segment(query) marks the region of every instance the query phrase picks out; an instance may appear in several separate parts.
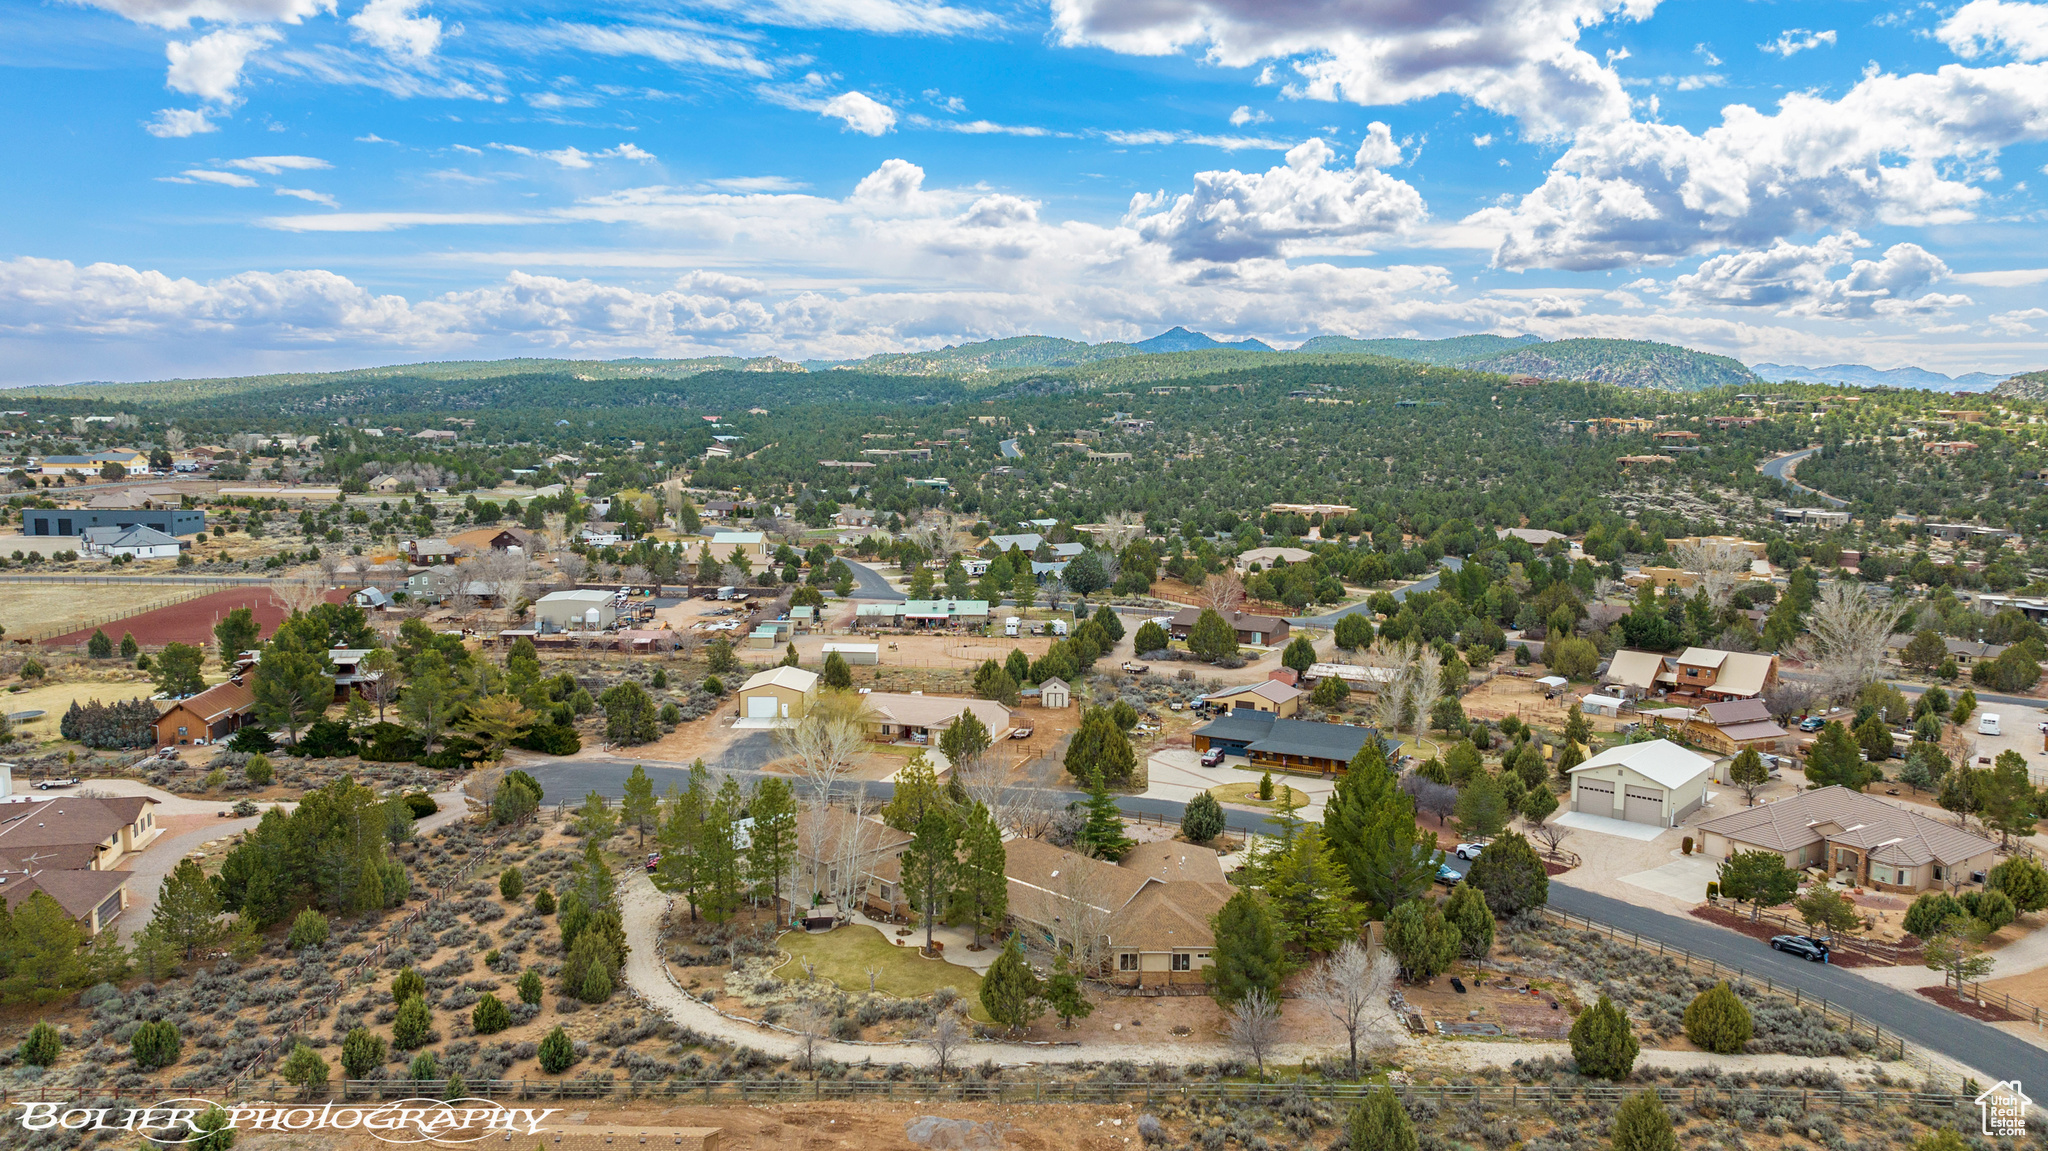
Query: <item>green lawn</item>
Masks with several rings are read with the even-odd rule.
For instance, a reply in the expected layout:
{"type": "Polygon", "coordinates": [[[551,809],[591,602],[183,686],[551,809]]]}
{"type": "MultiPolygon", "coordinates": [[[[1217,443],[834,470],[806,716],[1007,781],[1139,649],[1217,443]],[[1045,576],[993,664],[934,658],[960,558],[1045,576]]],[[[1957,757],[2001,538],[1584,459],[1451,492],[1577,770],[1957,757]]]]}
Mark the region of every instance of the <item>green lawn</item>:
{"type": "Polygon", "coordinates": [[[974,1018],[986,1020],[979,1004],[980,975],[967,968],[942,961],[921,958],[915,950],[922,942],[922,932],[907,938],[903,947],[870,926],[854,924],[816,935],[795,930],[782,936],[778,944],[791,955],[791,960],[775,973],[783,979],[802,979],[805,959],[814,962],[817,976],[830,980],[849,992],[864,992],[868,987],[868,967],[881,969],[875,984],[877,991],[904,998],[922,997],[942,986],[953,986],[973,1007],[974,1018]]]}

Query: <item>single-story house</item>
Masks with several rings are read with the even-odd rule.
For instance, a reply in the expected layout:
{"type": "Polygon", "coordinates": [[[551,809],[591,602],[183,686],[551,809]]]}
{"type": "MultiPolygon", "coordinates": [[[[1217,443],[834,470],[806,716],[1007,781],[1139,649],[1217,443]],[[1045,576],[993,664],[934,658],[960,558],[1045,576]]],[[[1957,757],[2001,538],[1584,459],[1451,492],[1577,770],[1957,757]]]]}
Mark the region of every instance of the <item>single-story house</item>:
{"type": "Polygon", "coordinates": [[[1270,679],[1256,683],[1234,686],[1203,696],[1203,702],[1227,707],[1232,710],[1247,709],[1269,712],[1282,717],[1293,717],[1299,710],[1301,701],[1308,693],[1286,683],[1270,679]]]}
{"type": "Polygon", "coordinates": [[[1065,709],[1071,706],[1071,686],[1060,677],[1050,677],[1038,684],[1040,707],[1054,709],[1065,709]]]}
{"type": "Polygon", "coordinates": [[[65,474],[97,477],[109,463],[118,464],[126,474],[146,472],[149,467],[147,454],[129,449],[111,449],[80,455],[53,455],[44,457],[37,461],[45,474],[65,474]]]}
{"type": "Polygon", "coordinates": [[[763,560],[770,554],[765,534],[757,531],[717,531],[707,545],[710,555],[721,562],[729,562],[735,554],[745,554],[751,562],[763,560]]]}
{"type": "MultiPolygon", "coordinates": [[[[1239,643],[1267,646],[1276,646],[1288,640],[1290,626],[1285,618],[1255,615],[1233,611],[1223,615],[1224,619],[1235,631],[1239,643]]],[[[1175,613],[1170,622],[1168,632],[1172,639],[1186,640],[1205,609],[1197,607],[1186,607],[1175,613]]]]}
{"type": "Polygon", "coordinates": [[[1900,805],[1837,785],[1797,794],[1778,801],[1740,809],[1701,824],[1702,851],[1709,856],[1725,858],[1734,852],[1764,850],[1782,854],[1790,866],[1819,868],[1850,883],[1908,894],[1938,888],[1957,880],[1968,880],[1997,863],[1997,843],[1900,805]]]}
{"type": "Polygon", "coordinates": [[[863,603],[856,607],[856,625],[869,627],[903,627],[932,629],[983,626],[990,620],[990,609],[987,600],[913,600],[883,603],[863,603]]]}
{"type": "Polygon", "coordinates": [[[254,691],[238,679],[232,679],[174,703],[157,718],[155,725],[155,741],[158,746],[175,746],[218,740],[253,722],[254,691]]]}
{"type": "Polygon", "coordinates": [[[1612,748],[1571,769],[1571,810],[1578,813],[1675,828],[1705,803],[1707,781],[1714,761],[1670,741],[1658,740],[1612,748]]]}
{"type": "Polygon", "coordinates": [[[617,617],[617,604],[613,592],[593,589],[572,589],[548,593],[535,604],[535,620],[537,629],[543,633],[571,630],[591,630],[613,626],[617,617]]]}
{"type": "Polygon", "coordinates": [[[150,526],[136,524],[127,526],[89,527],[82,534],[83,551],[89,555],[128,556],[137,559],[175,558],[182,548],[178,538],[150,526]]]}
{"type": "Polygon", "coordinates": [[[1232,893],[1213,850],[1177,841],[1139,845],[1115,865],[1030,838],[1008,842],[1005,865],[1011,922],[1054,947],[1070,944],[1076,931],[1090,932],[1108,970],[1100,975],[1127,986],[1204,983],[1214,943],[1211,921],[1232,893]]]}
{"type": "MultiPolygon", "coordinates": [[[[1237,709],[1193,731],[1195,749],[1202,752],[1221,747],[1226,753],[1246,756],[1254,767],[1298,773],[1329,774],[1347,769],[1350,762],[1369,741],[1380,737],[1375,728],[1283,718],[1267,710],[1237,709]]],[[[1399,741],[1380,740],[1391,764],[1398,757],[1399,741]]]]}
{"type": "Polygon", "coordinates": [[[869,737],[878,741],[893,742],[901,739],[934,741],[966,711],[972,711],[995,740],[1004,739],[1014,727],[1008,708],[1001,703],[987,700],[913,693],[872,692],[863,697],[868,715],[869,737]]]}
{"type": "Polygon", "coordinates": [[[1395,675],[1394,668],[1372,667],[1341,663],[1315,663],[1306,674],[1305,679],[1311,683],[1333,676],[1344,681],[1353,692],[1377,693],[1383,685],[1390,681],[1395,675]]]}
{"type": "Polygon", "coordinates": [[[795,667],[779,666],[755,674],[744,683],[738,693],[738,714],[745,719],[798,721],[803,719],[816,693],[820,677],[816,673],[795,667]]]}
{"type": "Polygon", "coordinates": [[[49,868],[56,870],[115,870],[129,856],[144,849],[163,832],[152,811],[159,801],[145,796],[88,797],[69,796],[58,799],[9,804],[0,808],[0,867],[19,869],[49,868]]]}
{"type": "Polygon", "coordinates": [[[1767,706],[1759,699],[1718,700],[1700,707],[1685,723],[1682,730],[1686,738],[1700,745],[1730,755],[1747,748],[1754,748],[1760,752],[1789,752],[1790,733],[1772,719],[1767,706]]]}
{"type": "Polygon", "coordinates": [[[788,615],[789,620],[794,630],[801,633],[806,633],[811,631],[816,622],[817,609],[810,606],[795,606],[790,609],[788,615]]]}
{"type": "Polygon", "coordinates": [[[56,869],[31,865],[16,867],[0,865],[0,898],[11,913],[38,891],[50,897],[92,937],[112,923],[131,902],[127,886],[131,872],[90,869],[56,869]]]}

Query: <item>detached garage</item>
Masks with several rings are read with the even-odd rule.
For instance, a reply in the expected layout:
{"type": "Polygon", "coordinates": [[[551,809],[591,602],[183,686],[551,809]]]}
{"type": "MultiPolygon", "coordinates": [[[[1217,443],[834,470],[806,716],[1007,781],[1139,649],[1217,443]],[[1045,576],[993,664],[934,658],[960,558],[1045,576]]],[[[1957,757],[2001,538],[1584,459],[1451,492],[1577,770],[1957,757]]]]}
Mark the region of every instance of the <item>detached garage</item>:
{"type": "Polygon", "coordinates": [[[1572,784],[1571,811],[1663,827],[1677,827],[1705,803],[1707,783],[1713,761],[1665,739],[1628,745],[1608,750],[1571,769],[1572,784]]]}
{"type": "Polygon", "coordinates": [[[756,674],[747,680],[738,693],[740,726],[769,726],[803,719],[820,679],[816,673],[794,667],[779,666],[756,674]]]}

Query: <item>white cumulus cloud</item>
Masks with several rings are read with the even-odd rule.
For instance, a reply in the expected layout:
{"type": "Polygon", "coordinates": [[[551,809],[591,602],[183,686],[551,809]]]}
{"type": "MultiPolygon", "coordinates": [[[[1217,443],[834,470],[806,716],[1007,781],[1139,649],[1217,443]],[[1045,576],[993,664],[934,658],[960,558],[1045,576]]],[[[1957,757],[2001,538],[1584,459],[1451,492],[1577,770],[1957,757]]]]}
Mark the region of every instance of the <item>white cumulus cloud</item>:
{"type": "Polygon", "coordinates": [[[423,0],[370,0],[359,12],[348,19],[355,36],[388,53],[422,59],[432,56],[441,42],[443,27],[439,18],[416,14],[423,0]]]}
{"type": "Polygon", "coordinates": [[[946,35],[986,28],[999,22],[992,13],[976,9],[951,6],[934,0],[697,0],[702,6],[724,10],[750,21],[781,26],[811,28],[832,28],[893,34],[933,34],[946,35]]]}
{"type": "Polygon", "coordinates": [[[2011,0],[1972,0],[1955,12],[1937,28],[1935,35],[1958,56],[1970,58],[1987,55],[2008,55],[2021,60],[2037,60],[2048,58],[2048,4],[2015,2],[2011,0]]]}
{"type": "Polygon", "coordinates": [[[1286,163],[1261,174],[1228,170],[1197,173],[1193,192],[1167,200],[1164,195],[1135,197],[1128,218],[1140,236],[1165,245],[1176,260],[1232,261],[1280,256],[1289,243],[1344,240],[1405,230],[1422,221],[1427,213],[1422,197],[1412,186],[1380,170],[1400,161],[1400,153],[1386,124],[1374,122],[1348,169],[1329,166],[1337,156],[1320,138],[1312,138],[1286,153],[1286,163]]]}
{"type": "Polygon", "coordinates": [[[858,91],[849,91],[824,102],[819,111],[824,115],[842,120],[848,129],[870,136],[880,136],[891,130],[898,120],[895,110],[858,91]]]}
{"type": "Polygon", "coordinates": [[[196,21],[226,24],[299,23],[308,17],[335,11],[335,0],[70,0],[113,12],[135,22],[163,28],[184,28],[196,21]]]}
{"type": "Polygon", "coordinates": [[[218,131],[218,126],[209,120],[205,112],[198,109],[161,109],[153,120],[144,123],[144,127],[150,134],[159,138],[181,138],[218,131]]]}
{"type": "Polygon", "coordinates": [[[1494,262],[1503,267],[1607,268],[1660,262],[1724,247],[1757,248],[1780,237],[1856,225],[1871,219],[1900,226],[1945,223],[1969,219],[1985,193],[1973,182],[1991,172],[1987,162],[2003,147],[2048,137],[2048,65],[2010,64],[1981,70],[1950,64],[1931,74],[1869,74],[1837,101],[1802,92],[1785,97],[1773,115],[1737,103],[1724,108],[1722,123],[1696,135],[1680,125],[1628,122],[1585,134],[1554,163],[1544,183],[1512,205],[1476,212],[1466,223],[1500,230],[1494,262]]]}
{"type": "Polygon", "coordinates": [[[1837,33],[1833,30],[1813,31],[1795,28],[1785,30],[1773,41],[1757,45],[1761,51],[1783,57],[1789,57],[1801,51],[1815,49],[1825,44],[1831,46],[1837,42],[1837,33]]]}
{"type": "Polygon", "coordinates": [[[1271,118],[1269,114],[1263,111],[1254,111],[1247,105],[1239,105],[1228,118],[1230,125],[1241,127],[1247,124],[1255,124],[1268,122],[1271,118]]]}
{"type": "Polygon", "coordinates": [[[1280,4],[1257,0],[1153,0],[1053,0],[1053,21],[1062,44],[1099,46],[1130,55],[1166,55],[1193,48],[1211,63],[1238,68],[1281,62],[1292,67],[1299,80],[1287,88],[1288,95],[1369,105],[1395,104],[1447,93],[1462,95],[1491,110],[1517,117],[1531,136],[1557,137],[1589,124],[1627,119],[1630,104],[1615,71],[1578,45],[1583,31],[1618,18],[1647,19],[1658,0],[1454,0],[1428,5],[1387,4],[1376,0],[1335,0],[1314,4],[1280,4]]]}
{"type": "Polygon", "coordinates": [[[282,38],[280,33],[266,27],[218,29],[189,42],[172,40],[165,45],[169,65],[166,82],[168,87],[217,103],[231,102],[241,81],[243,68],[253,54],[282,38]]]}
{"type": "Polygon", "coordinates": [[[1852,259],[1856,251],[1871,246],[1854,232],[1845,232],[1802,246],[1779,239],[1767,249],[1719,255],[1704,261],[1695,273],[1673,280],[1670,298],[1681,306],[1774,307],[1789,314],[1853,319],[1931,313],[1970,303],[1968,296],[1928,294],[1930,287],[1951,275],[1945,262],[1915,243],[1893,244],[1879,260],[1852,259]],[[1833,279],[1831,270],[1850,263],[1848,274],[1833,279]]]}

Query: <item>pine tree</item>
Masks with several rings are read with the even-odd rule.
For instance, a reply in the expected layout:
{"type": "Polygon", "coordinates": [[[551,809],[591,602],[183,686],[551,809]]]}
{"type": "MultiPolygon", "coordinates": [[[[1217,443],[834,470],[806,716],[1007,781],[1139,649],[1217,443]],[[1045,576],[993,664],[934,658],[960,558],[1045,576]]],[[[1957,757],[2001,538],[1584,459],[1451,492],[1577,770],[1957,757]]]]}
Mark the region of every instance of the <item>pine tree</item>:
{"type": "Polygon", "coordinates": [[[770,775],[761,780],[748,810],[754,821],[747,856],[749,878],[756,887],[768,887],[774,908],[781,908],[782,881],[794,869],[797,851],[797,807],[789,782],[781,777],[770,775]]]}
{"type": "Polygon", "coordinates": [[[1077,781],[1085,781],[1098,774],[1106,785],[1120,786],[1129,781],[1136,767],[1136,759],[1128,737],[1107,708],[1090,708],[1083,714],[1081,725],[1069,745],[1063,763],[1069,775],[1077,781]]]}
{"type": "Polygon", "coordinates": [[[973,803],[965,812],[961,830],[961,858],[956,870],[955,887],[951,902],[956,917],[970,925],[977,947],[983,934],[992,932],[1001,925],[1008,913],[1006,868],[1007,856],[999,826],[985,804],[973,803]]]}
{"type": "Polygon", "coordinates": [[[1615,1151],[1678,1151],[1678,1142],[1667,1109],[1655,1090],[1647,1090],[1628,1096],[1617,1111],[1612,1130],[1612,1145],[1615,1151]]]}
{"type": "Polygon", "coordinates": [[[329,1078],[330,1070],[328,1065],[316,1050],[301,1041],[293,1049],[281,1067],[282,1078],[309,1093],[324,1087],[329,1078]]]}
{"type": "Polygon", "coordinates": [[[1594,1006],[1582,1011],[1570,1030],[1569,1041],[1580,1074],[1593,1078],[1603,1078],[1615,1081],[1626,1079],[1631,1073],[1640,1048],[1627,1015],[1603,993],[1594,1006]]]}
{"type": "Polygon", "coordinates": [[[530,968],[521,974],[517,987],[517,992],[521,1003],[537,1006],[541,1003],[543,988],[541,979],[537,971],[530,968]]]}
{"type": "Polygon", "coordinates": [[[648,829],[659,827],[659,809],[652,782],[642,765],[635,764],[624,786],[624,797],[621,810],[621,822],[636,831],[638,845],[644,847],[648,829]]]}
{"type": "Polygon", "coordinates": [[[852,686],[852,675],[849,664],[839,652],[835,651],[827,654],[822,671],[822,679],[825,687],[831,690],[850,690],[852,686]]]}
{"type": "Polygon", "coordinates": [[[155,1020],[139,1026],[131,1038],[131,1054],[137,1064],[144,1070],[155,1070],[175,1063],[179,1056],[182,1043],[178,1028],[168,1021],[155,1020]]]}
{"type": "Polygon", "coordinates": [[[1460,882],[1453,889],[1443,908],[1445,919],[1459,930],[1461,952],[1466,958],[1483,961],[1490,952],[1495,934],[1496,924],[1483,892],[1468,882],[1460,882]]]}
{"type": "Polygon", "coordinates": [[[1263,895],[1248,889],[1240,889],[1226,902],[1212,921],[1213,939],[1212,995],[1227,1010],[1255,988],[1276,999],[1286,972],[1283,931],[1263,895]]]}
{"type": "Polygon", "coordinates": [[[736,781],[727,776],[710,804],[704,823],[698,858],[698,897],[704,918],[713,923],[725,923],[736,913],[741,903],[743,862],[737,841],[740,798],[736,781]]]}
{"type": "Polygon", "coordinates": [[[416,1050],[430,1042],[431,1030],[431,1013],[422,996],[414,996],[400,1001],[393,1023],[392,1045],[399,1050],[416,1050]]]}
{"type": "Polygon", "coordinates": [[[151,921],[165,941],[175,946],[187,960],[219,937],[221,930],[219,919],[220,901],[216,890],[194,860],[182,859],[163,883],[151,921]]]}
{"type": "Polygon", "coordinates": [[[1308,824],[1268,866],[1264,891],[1289,943],[1311,953],[1327,954],[1336,950],[1346,939],[1356,939],[1362,912],[1351,898],[1349,877],[1336,856],[1334,849],[1324,841],[1320,827],[1308,824]]]}
{"type": "Polygon", "coordinates": [[[1465,879],[1484,894],[1487,905],[1496,917],[1512,917],[1531,908],[1543,906],[1548,900],[1549,878],[1542,862],[1524,836],[1508,831],[1490,843],[1468,871],[1465,879]]]}
{"type": "Polygon", "coordinates": [[[1877,774],[1873,765],[1863,762],[1861,748],[1846,728],[1838,721],[1829,721],[1820,732],[1808,754],[1805,772],[1810,787],[1840,785],[1854,791],[1861,791],[1877,774]]]}
{"type": "Polygon", "coordinates": [[[913,832],[927,814],[934,810],[944,810],[948,805],[944,787],[938,782],[934,769],[922,749],[918,749],[896,776],[892,798],[882,807],[881,816],[886,824],[900,831],[913,832]]]}
{"type": "Polygon", "coordinates": [[[1447,921],[1440,907],[1423,899],[1412,899],[1396,907],[1385,919],[1387,946],[1400,964],[1404,977],[1411,983],[1427,982],[1448,969],[1458,956],[1462,943],[1458,929],[1447,921]]]}
{"type": "Polygon", "coordinates": [[[47,1067],[53,1064],[62,1052],[62,1034],[53,1026],[45,1021],[38,1021],[17,1049],[17,1055],[23,1062],[32,1066],[47,1067]]]}
{"type": "Polygon", "coordinates": [[[493,1034],[509,1027],[512,1023],[508,1007],[492,993],[486,992],[472,1009],[472,1027],[478,1035],[493,1034]]]}
{"type": "Polygon", "coordinates": [[[524,875],[517,866],[508,866],[501,874],[499,884],[500,896],[509,902],[518,900],[524,890],[524,875]]]}
{"type": "Polygon", "coordinates": [[[900,872],[902,885],[912,909],[919,913],[925,925],[926,951],[930,952],[934,925],[945,914],[946,900],[952,889],[958,854],[957,832],[952,821],[943,810],[935,807],[927,811],[917,826],[911,842],[900,857],[900,872]]]}
{"type": "Polygon", "coordinates": [[[1352,1151],[1419,1151],[1418,1135],[1396,1092],[1390,1086],[1380,1085],[1369,1092],[1354,1110],[1348,1124],[1349,1144],[1352,1151]]]}
{"type": "Polygon", "coordinates": [[[1426,845],[1416,824],[1414,799],[1399,789],[1378,740],[1369,740],[1352,760],[1325,809],[1324,834],[1351,876],[1354,893],[1370,917],[1384,916],[1389,909],[1428,890],[1443,855],[1434,849],[1433,837],[1426,845]]]}
{"type": "Polygon", "coordinates": [[[1056,957],[1053,973],[1046,982],[1044,996],[1047,1005],[1060,1019],[1063,1027],[1071,1028],[1076,1020],[1092,1014],[1093,1006],[1086,996],[1083,984],[1073,970],[1065,954],[1056,957]]]}
{"type": "Polygon", "coordinates": [[[1688,1039],[1703,1050],[1723,1055],[1739,1053],[1754,1034],[1751,1014],[1726,981],[1695,996],[1683,1014],[1683,1026],[1688,1039]]]}
{"type": "Polygon", "coordinates": [[[1077,846],[1094,857],[1114,862],[1121,859],[1135,843],[1125,835],[1122,816],[1098,774],[1090,778],[1087,820],[1077,838],[1077,846]]]}
{"type": "Polygon", "coordinates": [[[574,1046],[563,1027],[556,1025],[540,1042],[537,1053],[540,1068],[547,1074],[560,1074],[575,1063],[574,1046]]]}
{"type": "Polygon", "coordinates": [[[93,635],[89,638],[87,646],[89,657],[93,659],[106,659],[112,656],[114,649],[113,641],[101,629],[95,629],[93,635]]]}
{"type": "Polygon", "coordinates": [[[1455,812],[1461,833],[1468,837],[1489,838],[1498,834],[1505,826],[1512,812],[1499,783],[1491,774],[1481,768],[1459,791],[1455,812]]]}
{"type": "Polygon", "coordinates": [[[1207,843],[1223,832],[1226,826],[1226,817],[1219,801],[1211,794],[1205,791],[1198,793],[1186,804],[1181,824],[1182,834],[1192,842],[1207,843]]]}
{"type": "Polygon", "coordinates": [[[979,993],[980,1003],[991,1019],[1013,1030],[1026,1026],[1044,1010],[1040,982],[1025,959],[1019,936],[1013,934],[1006,942],[1002,952],[984,976],[979,993]]]}
{"type": "Polygon", "coordinates": [[[360,1025],[349,1031],[344,1039],[341,1056],[343,1070],[349,1079],[358,1080],[366,1078],[369,1072],[381,1066],[386,1060],[386,1047],[384,1039],[360,1025]]]}

